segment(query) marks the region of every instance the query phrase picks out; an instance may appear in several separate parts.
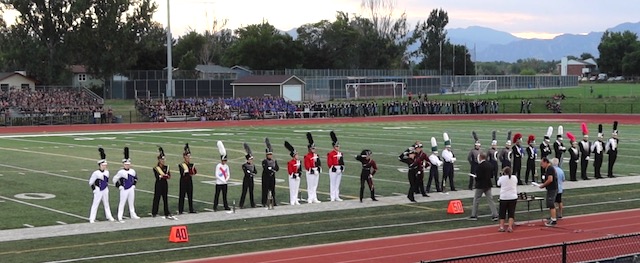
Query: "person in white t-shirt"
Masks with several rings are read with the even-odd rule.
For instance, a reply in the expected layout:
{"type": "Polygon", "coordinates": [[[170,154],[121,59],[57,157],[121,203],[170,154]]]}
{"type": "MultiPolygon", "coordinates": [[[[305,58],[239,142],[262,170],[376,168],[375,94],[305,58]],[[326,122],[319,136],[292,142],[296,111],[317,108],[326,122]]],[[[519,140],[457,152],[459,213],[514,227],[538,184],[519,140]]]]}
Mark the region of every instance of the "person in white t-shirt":
{"type": "Polygon", "coordinates": [[[513,225],[515,217],[515,210],[517,202],[517,186],[518,182],[517,177],[511,175],[512,171],[510,167],[504,167],[501,176],[498,180],[497,185],[500,186],[499,218],[499,232],[513,232],[513,225]],[[505,221],[508,213],[508,227],[509,228],[505,229],[505,221]]]}

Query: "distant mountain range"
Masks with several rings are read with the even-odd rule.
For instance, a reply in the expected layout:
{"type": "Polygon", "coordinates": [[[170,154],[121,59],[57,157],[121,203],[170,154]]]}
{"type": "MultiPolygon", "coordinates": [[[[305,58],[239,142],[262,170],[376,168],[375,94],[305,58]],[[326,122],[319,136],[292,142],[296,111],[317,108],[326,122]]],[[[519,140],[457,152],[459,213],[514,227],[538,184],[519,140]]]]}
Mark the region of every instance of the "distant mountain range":
{"type": "MultiPolygon", "coordinates": [[[[576,56],[586,52],[598,57],[599,53],[597,48],[604,32],[592,32],[584,35],[576,34],[563,34],[551,39],[525,39],[517,37],[509,33],[489,28],[477,26],[473,26],[465,28],[459,28],[447,29],[448,35],[452,43],[459,44],[466,44],[472,56],[477,55],[477,61],[497,61],[514,62],[519,59],[532,58],[548,61],[553,60],[560,60],[562,57],[571,55],[576,56]]],[[[608,29],[609,31],[618,32],[622,32],[628,30],[637,34],[640,36],[640,22],[634,23],[623,23],[608,29]]],[[[295,38],[297,35],[295,28],[286,32],[295,38]]],[[[409,47],[410,51],[416,50],[420,45],[417,43],[409,47]]]]}

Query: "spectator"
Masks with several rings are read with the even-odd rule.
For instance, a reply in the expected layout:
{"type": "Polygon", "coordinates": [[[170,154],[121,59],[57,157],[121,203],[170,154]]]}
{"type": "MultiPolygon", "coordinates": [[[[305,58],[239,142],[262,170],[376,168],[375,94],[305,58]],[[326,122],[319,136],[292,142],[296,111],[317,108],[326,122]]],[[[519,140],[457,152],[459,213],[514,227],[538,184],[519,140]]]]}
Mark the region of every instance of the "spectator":
{"type": "Polygon", "coordinates": [[[469,220],[477,220],[477,212],[479,203],[479,199],[482,197],[483,193],[487,199],[491,213],[493,221],[498,221],[498,215],[493,198],[491,192],[492,185],[491,180],[493,176],[492,170],[493,168],[491,164],[486,161],[486,154],[482,153],[478,156],[479,162],[475,177],[475,193],[473,201],[473,205],[471,217],[469,217],[469,220]]]}
{"type": "Polygon", "coordinates": [[[555,170],[551,166],[550,162],[547,158],[543,158],[541,162],[541,166],[544,172],[543,177],[543,184],[539,185],[539,188],[546,188],[547,192],[546,200],[546,204],[549,209],[550,213],[550,219],[545,224],[546,226],[551,227],[556,227],[557,223],[555,204],[555,200],[558,190],[557,176],[555,170]]]}
{"type": "Polygon", "coordinates": [[[499,232],[513,232],[513,225],[515,218],[515,211],[517,200],[517,180],[516,176],[512,176],[512,172],[511,168],[507,166],[503,169],[502,176],[498,180],[497,185],[500,186],[499,220],[499,232]],[[508,228],[505,229],[504,224],[508,217],[508,228]]]}
{"type": "Polygon", "coordinates": [[[565,180],[565,176],[564,172],[559,166],[559,159],[555,158],[554,157],[551,161],[551,162],[555,170],[557,175],[558,185],[558,192],[555,198],[555,202],[557,210],[557,218],[561,220],[563,213],[563,204],[562,200],[563,188],[563,183],[565,180]]]}

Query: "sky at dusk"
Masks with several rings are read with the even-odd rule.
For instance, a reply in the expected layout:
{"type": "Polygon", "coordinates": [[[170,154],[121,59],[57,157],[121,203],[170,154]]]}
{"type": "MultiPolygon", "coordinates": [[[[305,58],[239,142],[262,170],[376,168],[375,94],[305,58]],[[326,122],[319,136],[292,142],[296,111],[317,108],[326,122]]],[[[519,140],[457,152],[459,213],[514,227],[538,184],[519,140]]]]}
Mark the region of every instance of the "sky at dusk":
{"type": "MultiPolygon", "coordinates": [[[[433,8],[443,8],[449,14],[449,24],[447,28],[462,28],[470,26],[482,26],[508,32],[523,38],[550,38],[563,33],[577,34],[603,30],[625,22],[640,22],[640,4],[627,0],[611,0],[607,1],[593,0],[554,0],[523,1],[517,0],[396,0],[396,15],[406,11],[411,30],[417,21],[425,21],[433,8]]],[[[337,10],[352,13],[367,14],[361,7],[361,0],[324,0],[320,1],[310,0],[171,0],[171,27],[175,38],[191,30],[201,32],[210,28],[214,19],[227,21],[227,28],[236,28],[267,21],[278,29],[286,31],[306,23],[312,23],[325,19],[333,21],[337,10]]],[[[158,11],[153,19],[166,26],[167,0],[156,0],[158,11]]]]}

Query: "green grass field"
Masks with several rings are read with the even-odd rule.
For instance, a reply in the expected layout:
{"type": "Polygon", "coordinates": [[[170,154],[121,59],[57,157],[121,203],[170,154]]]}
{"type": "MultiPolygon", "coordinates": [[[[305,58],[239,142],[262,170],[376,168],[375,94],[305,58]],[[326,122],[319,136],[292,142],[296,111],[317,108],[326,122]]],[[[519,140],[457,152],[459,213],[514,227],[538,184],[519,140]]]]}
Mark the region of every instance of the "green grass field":
{"type": "MultiPolygon", "coordinates": [[[[118,170],[124,145],[131,147],[131,158],[140,178],[136,198],[136,209],[141,216],[147,216],[151,209],[154,179],[150,168],[155,165],[158,144],[165,149],[168,163],[176,176],[184,142],[190,144],[194,161],[200,173],[194,181],[194,192],[197,210],[210,209],[214,190],[212,171],[219,158],[215,143],[218,139],[224,141],[228,151],[233,184],[229,188],[229,200],[239,200],[241,179],[240,166],[244,161],[243,141],[251,146],[258,160],[262,159],[264,136],[269,137],[282,170],[278,174],[278,202],[289,200],[285,169],[289,156],[282,145],[284,140],[290,141],[299,151],[304,152],[307,143],[304,135],[308,130],[313,133],[320,155],[324,157],[331,147],[329,131],[335,130],[341,143],[347,165],[340,189],[344,199],[357,199],[359,187],[359,164],[351,157],[364,149],[371,149],[380,169],[375,178],[377,193],[383,197],[407,193],[406,174],[397,169],[404,168],[396,156],[417,139],[428,145],[430,137],[435,137],[443,149],[442,132],[447,131],[451,137],[454,151],[458,157],[456,182],[458,189],[464,189],[467,182],[468,163],[464,160],[472,144],[471,130],[477,131],[485,149],[490,141],[491,130],[497,130],[499,145],[503,145],[507,131],[534,133],[541,138],[549,123],[527,121],[513,122],[445,121],[431,122],[359,123],[332,125],[231,127],[218,129],[108,132],[93,134],[0,137],[0,149],[5,153],[0,163],[0,205],[3,211],[0,222],[0,229],[20,229],[30,225],[34,227],[87,222],[92,195],[87,181],[91,172],[97,168],[98,146],[105,147],[112,175],[118,170]],[[53,194],[54,198],[38,200],[19,197],[26,192],[28,197],[38,197],[32,193],[53,194]],[[12,199],[39,206],[29,206],[12,199]]],[[[467,222],[471,201],[464,199],[466,215],[446,215],[446,202],[429,202],[412,205],[398,204],[381,207],[231,221],[224,224],[208,223],[189,225],[191,242],[184,244],[167,243],[168,228],[164,227],[106,233],[0,243],[0,256],[3,262],[31,262],[77,258],[97,255],[179,248],[183,250],[109,259],[110,262],[157,262],[240,253],[375,237],[435,231],[494,223],[490,221],[467,222]]],[[[639,207],[640,190],[632,185],[614,186],[572,190],[567,202],[567,216],[580,214],[639,207]]],[[[640,126],[620,126],[621,141],[616,170],[617,176],[636,176],[640,167],[640,126]]],[[[318,189],[320,201],[328,200],[329,179],[324,171],[318,189]]],[[[114,217],[117,210],[117,190],[111,187],[110,202],[114,217]]],[[[178,181],[171,179],[169,186],[169,195],[178,195],[178,181]]],[[[579,135],[579,124],[564,124],[565,130],[579,135]]],[[[177,200],[170,198],[171,211],[177,210],[177,200]]],[[[605,124],[606,136],[610,131],[610,124],[605,124]]],[[[97,219],[104,220],[101,207],[97,219]]],[[[261,193],[256,183],[256,197],[261,193]]],[[[302,189],[307,186],[303,178],[302,189]]]]}

